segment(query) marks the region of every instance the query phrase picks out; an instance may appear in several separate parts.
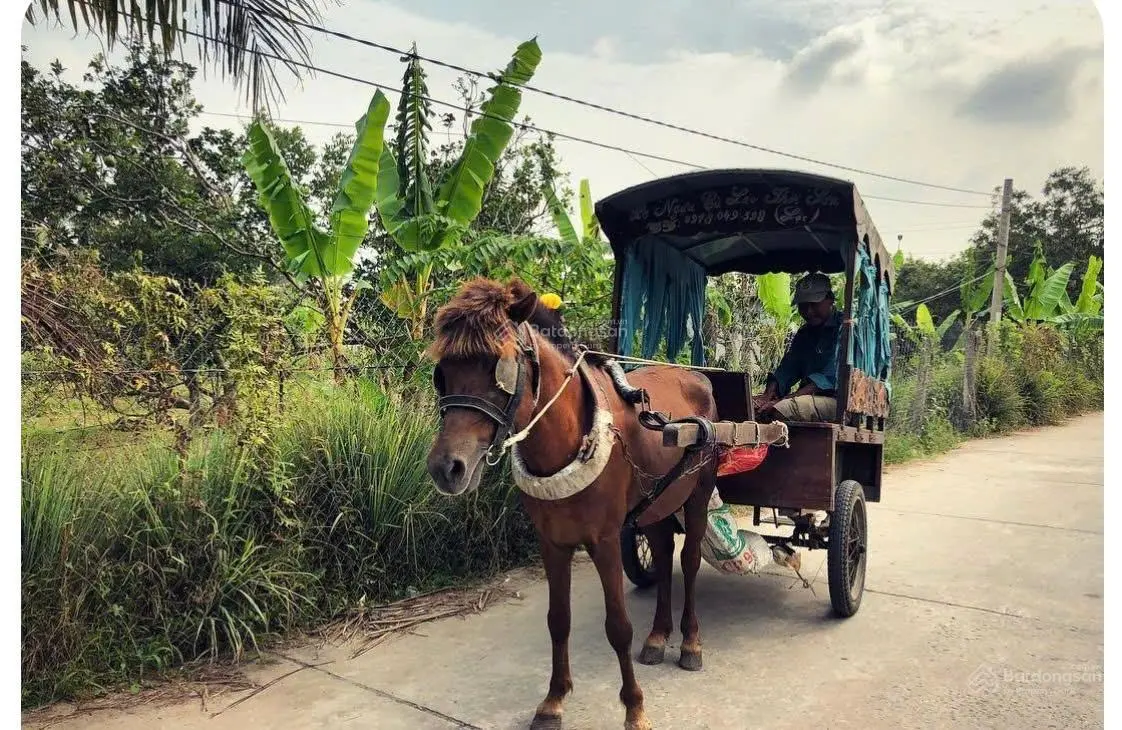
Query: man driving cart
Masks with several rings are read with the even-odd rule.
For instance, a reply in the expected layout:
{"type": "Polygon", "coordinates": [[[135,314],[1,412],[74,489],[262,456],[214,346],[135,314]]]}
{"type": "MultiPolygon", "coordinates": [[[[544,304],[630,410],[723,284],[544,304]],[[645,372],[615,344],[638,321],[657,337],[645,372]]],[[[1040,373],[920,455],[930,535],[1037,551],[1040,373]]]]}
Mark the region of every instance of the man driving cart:
{"type": "Polygon", "coordinates": [[[805,323],[797,332],[774,373],[769,374],[764,392],[752,398],[757,420],[810,421],[832,422],[836,417],[837,359],[843,313],[835,307],[835,299],[829,278],[822,273],[812,273],[799,280],[795,286],[794,303],[805,323]]]}

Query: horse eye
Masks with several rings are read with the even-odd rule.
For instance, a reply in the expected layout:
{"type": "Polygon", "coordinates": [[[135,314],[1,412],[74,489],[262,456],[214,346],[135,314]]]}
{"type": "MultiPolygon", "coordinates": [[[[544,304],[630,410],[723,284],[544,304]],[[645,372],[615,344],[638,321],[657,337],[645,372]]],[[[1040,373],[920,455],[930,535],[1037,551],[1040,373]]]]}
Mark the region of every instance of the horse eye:
{"type": "Polygon", "coordinates": [[[433,386],[438,395],[443,395],[445,383],[443,374],[438,364],[434,369],[432,377],[433,386]]]}

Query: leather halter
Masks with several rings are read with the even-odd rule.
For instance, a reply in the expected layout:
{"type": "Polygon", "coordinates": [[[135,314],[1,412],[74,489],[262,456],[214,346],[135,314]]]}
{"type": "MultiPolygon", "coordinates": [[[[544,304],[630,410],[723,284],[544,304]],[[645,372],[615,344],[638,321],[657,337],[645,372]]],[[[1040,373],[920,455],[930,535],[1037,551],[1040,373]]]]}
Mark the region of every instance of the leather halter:
{"type": "Polygon", "coordinates": [[[502,445],[514,429],[514,418],[524,395],[523,374],[523,360],[528,359],[531,366],[531,378],[533,382],[533,406],[537,406],[540,390],[540,362],[535,339],[529,324],[523,321],[513,333],[518,349],[514,357],[517,368],[513,393],[509,394],[504,408],[501,409],[490,400],[478,396],[462,394],[456,394],[439,397],[438,406],[441,416],[450,408],[463,408],[480,412],[496,423],[496,430],[485,455],[488,464],[494,466],[501,459],[502,445]]]}

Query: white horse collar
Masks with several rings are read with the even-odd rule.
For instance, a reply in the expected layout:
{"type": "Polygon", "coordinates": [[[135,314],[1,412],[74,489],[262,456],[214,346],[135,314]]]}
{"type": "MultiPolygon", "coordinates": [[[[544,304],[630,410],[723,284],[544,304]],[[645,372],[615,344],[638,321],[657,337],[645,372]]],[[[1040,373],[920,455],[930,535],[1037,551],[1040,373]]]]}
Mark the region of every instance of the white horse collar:
{"type": "Polygon", "coordinates": [[[520,444],[511,449],[511,468],[515,484],[529,496],[544,500],[559,500],[575,495],[586,488],[599,477],[611,456],[614,444],[613,417],[609,409],[596,409],[591,430],[584,439],[584,444],[574,459],[554,474],[547,476],[532,475],[527,469],[520,455],[520,444]]]}
{"type": "Polygon", "coordinates": [[[584,363],[578,363],[579,382],[587,385],[593,399],[594,411],[593,423],[589,432],[583,439],[581,447],[573,460],[555,473],[547,476],[537,476],[529,472],[519,452],[520,444],[516,444],[511,450],[511,463],[512,475],[516,485],[529,496],[544,500],[560,500],[574,495],[585,489],[600,476],[607,464],[613,451],[615,435],[613,417],[610,407],[588,373],[584,363]]]}

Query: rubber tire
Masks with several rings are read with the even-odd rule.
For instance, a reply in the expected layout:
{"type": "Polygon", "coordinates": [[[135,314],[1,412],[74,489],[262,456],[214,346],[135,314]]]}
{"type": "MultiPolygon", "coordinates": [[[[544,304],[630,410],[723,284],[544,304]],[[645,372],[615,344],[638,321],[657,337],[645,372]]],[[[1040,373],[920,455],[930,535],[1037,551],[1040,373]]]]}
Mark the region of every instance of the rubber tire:
{"type": "Polygon", "coordinates": [[[636,528],[624,526],[621,531],[621,555],[624,572],[631,582],[639,588],[646,588],[655,584],[657,580],[653,564],[649,568],[643,566],[639,554],[639,541],[647,539],[636,528]]]}
{"type": "Polygon", "coordinates": [[[868,523],[865,497],[862,485],[854,480],[847,480],[839,484],[835,492],[834,512],[830,515],[828,546],[828,579],[830,596],[834,612],[837,616],[845,618],[853,616],[859,609],[863,595],[867,562],[868,534],[868,523]],[[847,568],[847,547],[853,534],[853,515],[858,511],[863,534],[863,552],[859,569],[853,585],[850,584],[847,568]]]}

